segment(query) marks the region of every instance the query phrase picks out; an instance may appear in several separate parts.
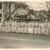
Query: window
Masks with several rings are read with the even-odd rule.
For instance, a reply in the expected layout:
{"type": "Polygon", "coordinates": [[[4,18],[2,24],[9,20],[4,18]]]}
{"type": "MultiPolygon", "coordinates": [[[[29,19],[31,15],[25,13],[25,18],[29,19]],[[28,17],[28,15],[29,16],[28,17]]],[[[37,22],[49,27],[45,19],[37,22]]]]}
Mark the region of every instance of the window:
{"type": "Polygon", "coordinates": [[[1,13],[0,16],[0,23],[1,21],[2,17],[1,19],[2,15],[1,13]]]}
{"type": "Polygon", "coordinates": [[[1,18],[0,21],[1,23],[1,18]]]}
{"type": "Polygon", "coordinates": [[[2,14],[0,14],[0,17],[2,17],[2,14]]]}
{"type": "Polygon", "coordinates": [[[0,9],[2,9],[2,3],[0,3],[0,9]]]}

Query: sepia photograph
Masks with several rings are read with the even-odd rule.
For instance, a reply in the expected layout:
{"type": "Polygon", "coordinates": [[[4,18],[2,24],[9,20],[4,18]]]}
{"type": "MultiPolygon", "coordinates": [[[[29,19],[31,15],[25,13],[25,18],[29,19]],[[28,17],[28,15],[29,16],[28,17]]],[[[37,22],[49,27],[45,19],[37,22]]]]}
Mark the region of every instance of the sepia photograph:
{"type": "Polygon", "coordinates": [[[0,48],[50,48],[50,1],[46,1],[42,2],[43,1],[38,2],[34,1],[0,1],[0,48]]]}

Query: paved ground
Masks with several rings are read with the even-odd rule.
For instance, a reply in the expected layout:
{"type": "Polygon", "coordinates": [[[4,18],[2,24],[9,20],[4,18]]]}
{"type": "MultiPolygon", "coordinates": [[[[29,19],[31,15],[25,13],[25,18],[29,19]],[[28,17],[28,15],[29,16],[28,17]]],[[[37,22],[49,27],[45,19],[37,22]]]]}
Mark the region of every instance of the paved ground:
{"type": "Polygon", "coordinates": [[[42,35],[34,35],[26,34],[22,34],[10,33],[0,33],[0,48],[46,48],[50,47],[50,38],[45,36],[46,35],[40,36],[42,35]]]}

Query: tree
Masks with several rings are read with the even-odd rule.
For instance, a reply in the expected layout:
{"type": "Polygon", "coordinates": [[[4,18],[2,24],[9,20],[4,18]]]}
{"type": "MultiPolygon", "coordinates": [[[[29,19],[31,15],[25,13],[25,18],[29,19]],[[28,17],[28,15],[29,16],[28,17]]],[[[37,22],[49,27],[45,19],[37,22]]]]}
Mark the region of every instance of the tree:
{"type": "MultiPolygon", "coordinates": [[[[12,19],[12,16],[16,10],[19,8],[19,9],[22,8],[22,9],[27,9],[28,5],[23,2],[8,2],[9,3],[9,7],[8,7],[9,13],[8,14],[9,14],[8,19],[10,18],[12,19]],[[15,7],[15,9],[13,10],[13,12],[11,12],[11,5],[14,4],[15,7]]],[[[7,14],[6,14],[7,15],[7,14]]],[[[7,17],[7,16],[6,16],[7,17]]]]}

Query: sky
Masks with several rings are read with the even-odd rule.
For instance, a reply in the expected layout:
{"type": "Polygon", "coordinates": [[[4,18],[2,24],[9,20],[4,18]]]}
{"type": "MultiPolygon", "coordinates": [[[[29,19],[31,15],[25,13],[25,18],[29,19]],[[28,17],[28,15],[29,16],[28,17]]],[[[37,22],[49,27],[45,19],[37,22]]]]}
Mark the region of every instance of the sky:
{"type": "Polygon", "coordinates": [[[32,2],[29,1],[25,3],[28,4],[30,8],[31,8],[38,11],[41,10],[46,10],[47,11],[48,10],[46,2],[40,2],[30,1],[32,2]]]}

